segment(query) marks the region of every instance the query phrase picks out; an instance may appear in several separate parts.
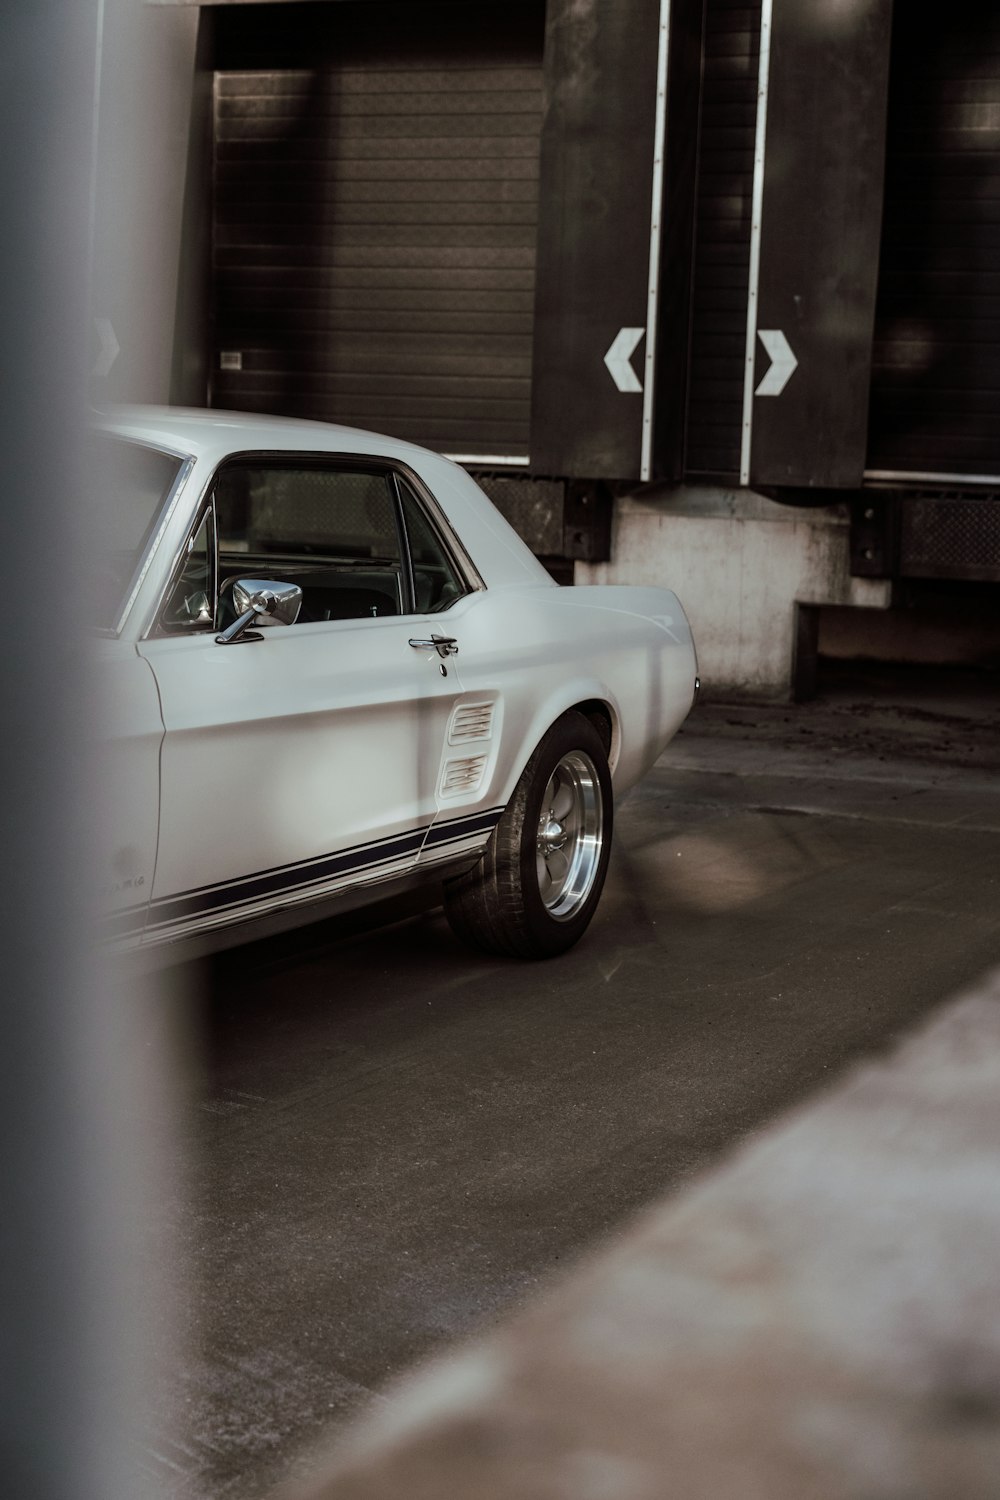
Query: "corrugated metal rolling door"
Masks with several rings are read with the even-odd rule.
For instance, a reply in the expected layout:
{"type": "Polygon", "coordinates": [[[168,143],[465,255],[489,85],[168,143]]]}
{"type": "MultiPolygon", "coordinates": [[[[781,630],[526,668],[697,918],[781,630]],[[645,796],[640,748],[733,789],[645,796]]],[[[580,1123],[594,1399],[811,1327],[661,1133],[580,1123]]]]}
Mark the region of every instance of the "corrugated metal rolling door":
{"type": "Polygon", "coordinates": [[[703,77],[691,341],[691,357],[685,469],[689,474],[739,478],[750,246],[754,143],[758,81],[761,6],[730,0],[706,0],[703,77]]]}
{"type": "Polygon", "coordinates": [[[979,0],[951,0],[947,6],[896,5],[890,83],[885,209],[873,360],[868,465],[873,471],[1000,476],[1000,21],[1000,8],[979,0]]]}
{"type": "Polygon", "coordinates": [[[448,452],[524,456],[528,450],[544,17],[542,0],[517,5],[354,3],[232,7],[218,17],[214,147],[213,281],[215,318],[213,405],[318,417],[390,432],[448,452]]]}

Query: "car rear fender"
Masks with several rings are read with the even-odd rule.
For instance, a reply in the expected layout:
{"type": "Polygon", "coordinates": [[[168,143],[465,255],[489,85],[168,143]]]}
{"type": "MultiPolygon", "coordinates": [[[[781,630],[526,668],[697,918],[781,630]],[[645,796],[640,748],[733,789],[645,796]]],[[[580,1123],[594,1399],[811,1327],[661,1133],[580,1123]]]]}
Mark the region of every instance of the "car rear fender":
{"type": "Polygon", "coordinates": [[[675,595],[663,589],[598,588],[561,589],[554,595],[531,600],[535,626],[552,642],[553,659],[543,692],[506,693],[505,782],[491,789],[497,805],[507,802],[524,767],[550,725],[569,709],[576,708],[591,716],[603,711],[610,723],[609,762],[616,794],[622,794],[647,772],[686,717],[693,702],[696,665],[690,627],[675,595]],[[578,621],[568,612],[582,610],[578,621]]]}

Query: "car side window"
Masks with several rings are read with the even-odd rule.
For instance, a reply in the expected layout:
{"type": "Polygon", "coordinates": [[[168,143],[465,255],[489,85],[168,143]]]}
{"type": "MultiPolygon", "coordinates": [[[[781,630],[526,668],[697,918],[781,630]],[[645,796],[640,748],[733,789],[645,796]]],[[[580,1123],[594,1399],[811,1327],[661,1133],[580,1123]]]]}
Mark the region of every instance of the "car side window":
{"type": "Polygon", "coordinates": [[[230,463],[219,474],[215,490],[219,563],[219,607],[216,621],[221,628],[235,618],[231,588],[236,579],[247,576],[294,583],[302,589],[301,623],[397,615],[406,608],[408,594],[391,471],[372,468],[275,463],[230,463]]]}
{"type": "Polygon", "coordinates": [[[398,486],[413,572],[415,606],[418,613],[432,613],[441,611],[466,592],[465,583],[408,482],[399,475],[398,486]]]}

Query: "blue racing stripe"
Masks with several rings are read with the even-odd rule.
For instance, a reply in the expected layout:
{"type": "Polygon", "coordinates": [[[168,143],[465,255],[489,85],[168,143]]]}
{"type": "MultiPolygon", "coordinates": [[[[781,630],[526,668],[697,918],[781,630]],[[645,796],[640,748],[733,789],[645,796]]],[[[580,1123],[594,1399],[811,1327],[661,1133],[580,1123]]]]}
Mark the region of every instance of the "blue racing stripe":
{"type": "Polygon", "coordinates": [[[480,832],[491,832],[503,814],[504,808],[495,808],[483,813],[433,824],[426,838],[426,847],[437,847],[451,843],[480,832]]]}
{"type": "Polygon", "coordinates": [[[457,818],[333,854],[266,870],[225,882],[194,889],[155,901],[150,905],[147,931],[183,924],[200,917],[217,914],[268,898],[309,889],[334,879],[371,870],[427,848],[441,848],[478,833],[489,833],[502,815],[503,808],[496,808],[486,812],[457,818]]]}
{"type": "Polygon", "coordinates": [[[134,906],[101,918],[98,924],[97,935],[103,941],[121,940],[128,937],[140,935],[146,923],[147,908],[144,904],[139,906],[134,906]]]}
{"type": "Polygon", "coordinates": [[[424,842],[425,830],[416,830],[390,840],[324,857],[305,864],[295,864],[203,889],[186,892],[151,903],[149,924],[158,926],[176,922],[295,890],[304,890],[333,878],[360,872],[418,851],[424,842]]]}

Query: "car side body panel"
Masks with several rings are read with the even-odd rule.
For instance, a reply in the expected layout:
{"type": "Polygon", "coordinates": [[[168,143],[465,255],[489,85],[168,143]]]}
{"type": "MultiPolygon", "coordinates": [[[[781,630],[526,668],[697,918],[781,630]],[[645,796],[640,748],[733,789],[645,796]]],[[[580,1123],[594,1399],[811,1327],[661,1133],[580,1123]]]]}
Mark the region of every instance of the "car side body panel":
{"type": "Polygon", "coordinates": [[[224,649],[212,635],[151,640],[140,647],[159,683],[164,722],[161,797],[169,816],[162,829],[149,927],[150,938],[252,916],[279,902],[305,901],[328,893],[358,877],[400,875],[414,863],[435,816],[439,761],[458,681],[443,677],[407,645],[415,627],[412,617],[329,622],[261,631],[261,638],[224,649]]]}
{"type": "Polygon", "coordinates": [[[590,587],[547,590],[519,589],[494,590],[458,603],[449,613],[449,631],[458,641],[457,667],[470,697],[502,704],[504,747],[492,777],[482,785],[481,801],[506,805],[528,758],[550,725],[567,709],[588,701],[606,704],[613,730],[610,758],[615,793],[622,794],[648,770],[691,709],[696,668],[691,630],[675,595],[668,590],[590,587]]]}
{"type": "Polygon", "coordinates": [[[97,642],[91,668],[93,694],[103,732],[95,762],[94,815],[95,867],[101,937],[123,948],[135,947],[141,940],[155,876],[160,800],[160,750],[164,733],[156,682],[148,664],[138,656],[134,643],[104,638],[97,642]]]}

